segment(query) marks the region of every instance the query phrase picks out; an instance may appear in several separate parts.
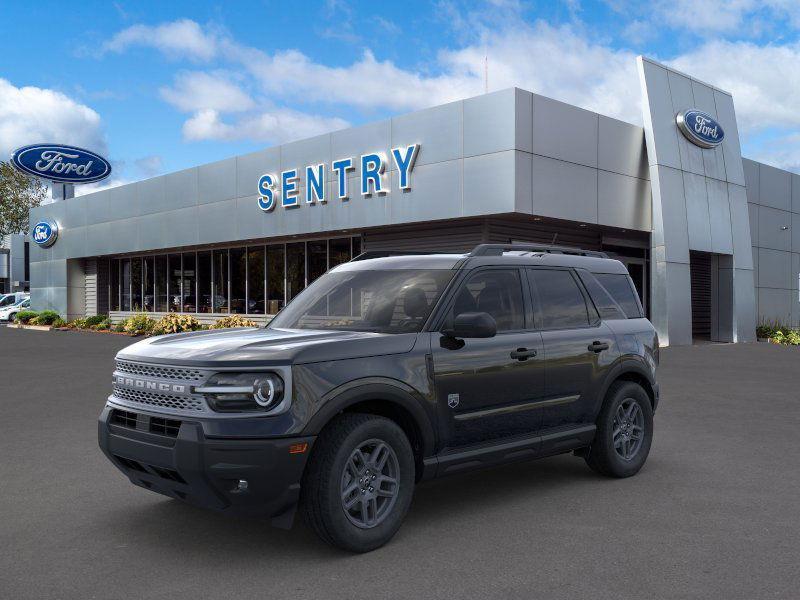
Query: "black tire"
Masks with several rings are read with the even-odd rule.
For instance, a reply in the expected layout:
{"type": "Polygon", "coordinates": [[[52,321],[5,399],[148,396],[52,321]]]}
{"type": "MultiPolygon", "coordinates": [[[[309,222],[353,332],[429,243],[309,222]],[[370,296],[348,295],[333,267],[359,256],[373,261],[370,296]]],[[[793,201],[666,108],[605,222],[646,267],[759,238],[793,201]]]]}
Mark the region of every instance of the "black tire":
{"type": "MultiPolygon", "coordinates": [[[[303,478],[300,507],[306,521],[315,533],[329,544],[348,551],[360,553],[371,551],[387,543],[399,529],[410,507],[415,483],[415,460],[409,441],[402,429],[394,422],[384,417],[358,413],[345,413],[333,420],[321,433],[315,445],[303,478]],[[384,497],[376,498],[376,502],[388,502],[380,507],[384,512],[374,525],[359,526],[354,523],[359,517],[348,513],[344,506],[342,488],[361,484],[351,476],[350,460],[355,450],[377,441],[386,444],[394,455],[386,461],[392,463],[397,472],[397,489],[390,503],[384,497]]],[[[360,488],[350,498],[359,498],[360,488]]],[[[359,507],[364,500],[358,499],[359,507]]]]}
{"type": "Polygon", "coordinates": [[[621,381],[613,383],[609,390],[597,421],[597,429],[595,438],[585,457],[588,466],[596,472],[606,476],[620,478],[633,476],[643,467],[649,453],[653,437],[653,414],[649,396],[642,387],[633,382],[621,381]],[[619,450],[615,445],[615,418],[620,412],[625,413],[627,408],[636,413],[635,418],[623,420],[625,433],[633,431],[630,435],[634,437],[636,428],[626,425],[641,416],[640,424],[642,428],[640,445],[628,458],[624,457],[625,449],[632,450],[632,445],[625,446],[626,440],[630,444],[631,437],[626,439],[624,432],[619,450]]]}

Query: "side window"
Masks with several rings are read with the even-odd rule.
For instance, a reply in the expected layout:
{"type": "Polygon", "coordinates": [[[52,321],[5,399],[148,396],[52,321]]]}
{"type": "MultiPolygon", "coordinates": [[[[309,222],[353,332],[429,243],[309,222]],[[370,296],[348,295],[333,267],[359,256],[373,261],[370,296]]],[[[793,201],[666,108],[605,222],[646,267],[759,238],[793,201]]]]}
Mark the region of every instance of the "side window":
{"type": "Polygon", "coordinates": [[[539,310],[541,315],[541,327],[545,329],[560,328],[576,328],[590,326],[589,315],[584,296],[572,274],[567,270],[530,269],[528,272],[535,290],[531,292],[538,297],[539,310]]]}
{"type": "Polygon", "coordinates": [[[578,275],[603,319],[626,319],[627,317],[624,311],[592,274],[587,271],[581,270],[577,270],[578,275]]]}
{"type": "Polygon", "coordinates": [[[455,302],[446,319],[445,323],[449,326],[457,315],[466,312],[485,312],[491,315],[496,321],[498,331],[507,331],[524,329],[524,304],[519,271],[507,269],[503,270],[483,270],[469,277],[460,287],[456,295],[455,302]]]}
{"type": "Polygon", "coordinates": [[[620,306],[623,310],[628,318],[641,318],[643,315],[631,281],[629,276],[624,274],[607,274],[595,273],[594,275],[611,296],[620,306]]]}

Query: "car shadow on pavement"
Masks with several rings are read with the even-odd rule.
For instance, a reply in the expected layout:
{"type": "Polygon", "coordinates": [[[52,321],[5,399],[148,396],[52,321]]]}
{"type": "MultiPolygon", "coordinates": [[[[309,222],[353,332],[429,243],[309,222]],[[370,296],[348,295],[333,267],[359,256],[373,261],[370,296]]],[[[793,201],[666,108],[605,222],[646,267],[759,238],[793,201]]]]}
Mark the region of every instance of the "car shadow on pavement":
{"type": "MultiPolygon", "coordinates": [[[[319,541],[305,525],[298,513],[293,529],[289,531],[273,528],[268,521],[242,517],[232,517],[195,507],[176,500],[161,498],[152,494],[147,496],[147,501],[113,508],[109,513],[115,536],[122,536],[136,544],[167,551],[171,548],[187,556],[207,557],[210,545],[223,557],[229,551],[244,560],[263,560],[273,554],[290,561],[293,555],[302,560],[352,556],[332,548],[319,541]]],[[[472,472],[421,483],[417,487],[406,525],[410,533],[433,523],[459,522],[466,518],[484,519],[496,509],[498,515],[509,502],[523,501],[560,492],[560,488],[590,483],[596,485],[599,477],[590,471],[581,459],[563,456],[543,460],[516,463],[472,472]]]]}

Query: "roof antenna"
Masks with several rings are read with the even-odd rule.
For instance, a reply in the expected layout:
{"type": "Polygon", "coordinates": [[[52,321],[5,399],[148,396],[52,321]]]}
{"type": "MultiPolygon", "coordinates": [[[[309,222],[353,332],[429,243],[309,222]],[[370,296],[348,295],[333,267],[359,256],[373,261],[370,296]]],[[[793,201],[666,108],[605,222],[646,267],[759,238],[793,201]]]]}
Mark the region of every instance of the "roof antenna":
{"type": "Polygon", "coordinates": [[[488,50],[485,55],[484,74],[485,90],[485,94],[488,94],[488,50]]]}
{"type": "Polygon", "coordinates": [[[555,245],[557,239],[558,233],[557,231],[554,235],[550,245],[553,246],[555,245]]]}

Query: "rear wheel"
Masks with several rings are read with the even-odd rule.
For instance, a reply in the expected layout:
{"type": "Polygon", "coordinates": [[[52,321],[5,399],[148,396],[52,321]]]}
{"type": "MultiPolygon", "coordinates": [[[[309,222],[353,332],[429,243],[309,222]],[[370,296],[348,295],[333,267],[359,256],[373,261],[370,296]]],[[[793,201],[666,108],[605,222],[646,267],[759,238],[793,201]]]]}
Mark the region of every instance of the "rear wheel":
{"type": "Polygon", "coordinates": [[[634,382],[621,381],[613,384],[608,392],[602,409],[597,421],[597,430],[595,438],[585,458],[590,468],[603,475],[620,478],[635,475],[645,463],[651,446],[653,435],[653,415],[649,397],[643,388],[634,382]]]}
{"type": "Polygon", "coordinates": [[[410,506],[415,479],[415,463],[410,443],[401,428],[391,420],[374,415],[353,413],[340,415],[324,429],[316,444],[303,481],[301,505],[306,520],[319,537],[336,547],[355,552],[366,552],[377,548],[389,541],[399,528],[410,506]]]}

